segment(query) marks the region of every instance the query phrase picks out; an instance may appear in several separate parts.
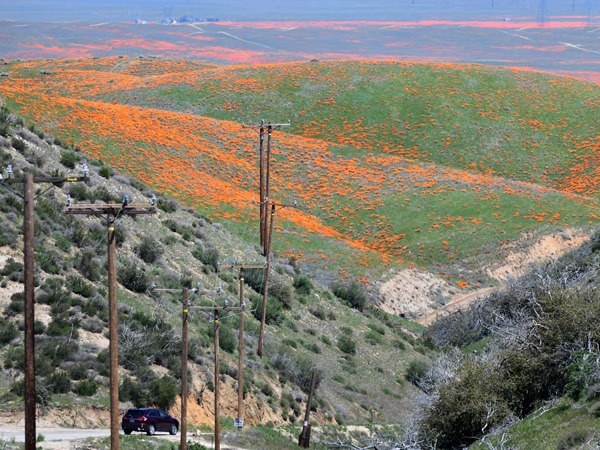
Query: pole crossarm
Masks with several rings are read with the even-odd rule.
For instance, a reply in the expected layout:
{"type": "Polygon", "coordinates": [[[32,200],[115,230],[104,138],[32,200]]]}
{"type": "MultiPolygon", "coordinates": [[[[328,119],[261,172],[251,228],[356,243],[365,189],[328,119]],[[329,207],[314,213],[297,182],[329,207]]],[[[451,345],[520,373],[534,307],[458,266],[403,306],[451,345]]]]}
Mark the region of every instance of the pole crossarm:
{"type": "Polygon", "coordinates": [[[236,269],[240,270],[241,269],[263,269],[267,266],[265,264],[259,265],[241,265],[233,264],[231,265],[219,265],[218,268],[219,270],[224,269],[229,269],[231,270],[236,269]]]}
{"type": "MultiPolygon", "coordinates": [[[[52,183],[77,182],[81,181],[88,182],[90,177],[86,176],[55,177],[42,176],[38,177],[33,177],[33,183],[52,183]]],[[[3,184],[9,185],[23,183],[25,178],[6,178],[0,181],[0,185],[3,184]]]]}
{"type": "Polygon", "coordinates": [[[275,130],[285,126],[289,126],[292,125],[288,122],[284,123],[272,123],[268,121],[261,121],[261,123],[260,124],[252,125],[243,125],[244,128],[265,129],[265,128],[273,130],[275,130]]]}
{"type": "Polygon", "coordinates": [[[65,212],[66,214],[75,215],[93,215],[97,216],[104,215],[115,215],[113,216],[124,215],[155,214],[157,213],[156,206],[143,204],[128,204],[126,205],[113,203],[115,204],[80,204],[68,206],[65,212]]]}
{"type": "MultiPolygon", "coordinates": [[[[39,176],[31,178],[34,184],[43,183],[49,183],[52,185],[36,196],[34,197],[36,198],[45,193],[50,189],[66,182],[78,182],[82,181],[87,183],[90,178],[86,175],[82,176],[58,177],[39,176]]],[[[12,188],[13,185],[25,183],[25,177],[13,177],[9,178],[0,178],[0,186],[2,186],[17,196],[23,199],[24,195],[12,188]]]]}
{"type": "Polygon", "coordinates": [[[221,311],[245,311],[245,306],[236,306],[238,307],[232,306],[190,306],[189,309],[192,310],[200,310],[221,311]]]}

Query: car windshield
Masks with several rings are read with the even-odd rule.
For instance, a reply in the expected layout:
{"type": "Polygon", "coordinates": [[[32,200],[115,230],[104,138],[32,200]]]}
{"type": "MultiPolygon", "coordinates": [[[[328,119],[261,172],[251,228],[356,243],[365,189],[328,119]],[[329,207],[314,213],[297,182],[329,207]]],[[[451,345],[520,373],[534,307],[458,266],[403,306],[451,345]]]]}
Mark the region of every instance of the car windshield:
{"type": "Polygon", "coordinates": [[[144,412],[145,411],[139,410],[128,410],[126,414],[127,416],[134,417],[139,417],[143,416],[144,412]]]}

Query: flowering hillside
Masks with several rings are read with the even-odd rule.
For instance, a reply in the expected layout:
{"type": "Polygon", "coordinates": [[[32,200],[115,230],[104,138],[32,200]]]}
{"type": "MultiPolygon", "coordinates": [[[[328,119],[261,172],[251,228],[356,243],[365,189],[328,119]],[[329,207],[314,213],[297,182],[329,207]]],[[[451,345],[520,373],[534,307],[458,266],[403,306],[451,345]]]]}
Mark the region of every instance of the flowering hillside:
{"type": "Polygon", "coordinates": [[[0,79],[0,94],[13,110],[110,167],[136,177],[154,188],[227,223],[248,238],[255,239],[258,228],[258,132],[253,126],[263,119],[292,124],[273,133],[272,187],[274,200],[285,204],[297,199],[298,207],[277,210],[274,251],[281,256],[303,259],[308,266],[334,270],[338,276],[352,275],[366,281],[397,264],[414,264],[446,273],[460,287],[485,282],[478,271],[482,261],[501,257],[500,245],[528,231],[549,231],[568,226],[589,227],[599,218],[597,156],[600,146],[597,125],[600,91],[598,86],[567,78],[483,66],[372,62],[314,62],[252,66],[217,66],[199,62],[145,58],[108,58],[104,59],[11,62],[7,69],[11,76],[0,79]]]}

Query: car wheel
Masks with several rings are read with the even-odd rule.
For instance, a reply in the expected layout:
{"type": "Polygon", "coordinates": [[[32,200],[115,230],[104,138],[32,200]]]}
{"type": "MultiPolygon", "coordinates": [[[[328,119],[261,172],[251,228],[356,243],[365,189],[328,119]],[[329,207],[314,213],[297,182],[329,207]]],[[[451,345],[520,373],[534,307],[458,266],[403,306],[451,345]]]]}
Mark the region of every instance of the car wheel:
{"type": "Polygon", "coordinates": [[[178,430],[178,429],[177,425],[173,424],[172,423],[169,433],[172,435],[176,435],[178,430]]]}
{"type": "Polygon", "coordinates": [[[130,435],[132,432],[132,430],[124,430],[124,432],[126,435],[130,435]]]}
{"type": "Polygon", "coordinates": [[[147,431],[147,435],[154,435],[155,433],[155,426],[152,424],[151,423],[148,427],[147,431]]]}

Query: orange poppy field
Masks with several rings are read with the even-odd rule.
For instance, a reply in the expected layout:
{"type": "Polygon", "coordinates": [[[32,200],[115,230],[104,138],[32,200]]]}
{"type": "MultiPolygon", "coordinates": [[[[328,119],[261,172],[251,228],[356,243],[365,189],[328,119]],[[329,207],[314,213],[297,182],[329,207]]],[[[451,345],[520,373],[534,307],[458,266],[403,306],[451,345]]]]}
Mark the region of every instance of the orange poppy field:
{"type": "Polygon", "coordinates": [[[0,94],[11,108],[37,127],[81,150],[92,164],[107,166],[138,179],[160,194],[171,196],[252,240],[258,231],[258,125],[261,120],[291,124],[272,132],[272,198],[283,205],[297,201],[297,207],[282,207],[276,212],[274,250],[277,256],[303,260],[307,267],[331,270],[338,276],[373,281],[387,269],[413,265],[436,271],[463,289],[487,282],[479,269],[482,262],[502,258],[502,244],[518,239],[524,232],[551,232],[566,227],[594,227],[599,217],[598,157],[600,142],[597,122],[600,94],[597,84],[532,71],[471,65],[404,62],[340,61],[224,66],[199,61],[138,57],[113,58],[11,61],[6,68],[11,76],[0,79],[0,94]]]}

